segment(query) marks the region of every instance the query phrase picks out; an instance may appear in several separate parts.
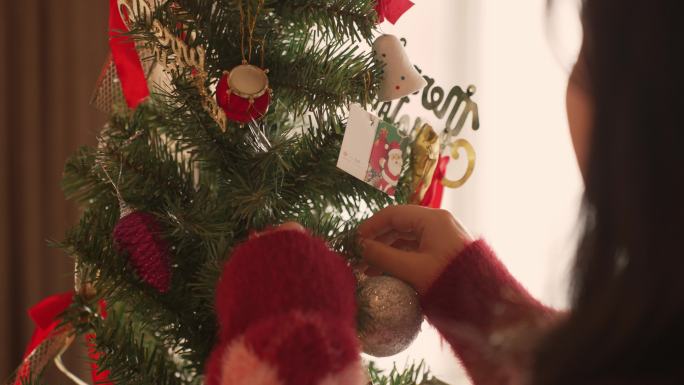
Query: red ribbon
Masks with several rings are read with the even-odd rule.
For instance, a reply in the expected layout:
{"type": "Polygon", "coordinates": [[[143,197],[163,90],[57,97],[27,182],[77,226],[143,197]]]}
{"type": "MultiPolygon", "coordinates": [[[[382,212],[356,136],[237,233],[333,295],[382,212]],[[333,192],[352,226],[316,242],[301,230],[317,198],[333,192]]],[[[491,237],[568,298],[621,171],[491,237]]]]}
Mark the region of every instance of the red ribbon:
{"type": "Polygon", "coordinates": [[[34,322],[36,326],[29,343],[26,348],[24,355],[24,359],[30,355],[34,350],[37,347],[48,338],[60,323],[60,321],[57,317],[67,309],[72,302],[74,293],[72,291],[48,297],[41,301],[30,309],[28,313],[30,317],[34,322]]]}
{"type": "Polygon", "coordinates": [[[446,175],[446,173],[450,158],[449,156],[442,156],[440,159],[435,170],[431,183],[423,199],[420,204],[422,206],[434,208],[440,208],[441,205],[444,187],[442,181],[446,175]]]}
{"type": "Polygon", "coordinates": [[[127,104],[131,110],[135,108],[150,95],[146,77],[140,59],[136,50],[134,41],[128,36],[123,35],[128,31],[119,11],[117,0],[110,0],[109,31],[109,42],[113,58],[121,84],[124,96],[127,104]]]}
{"type": "MultiPolygon", "coordinates": [[[[27,357],[44,342],[55,335],[55,331],[61,322],[59,315],[66,311],[73,302],[74,292],[70,291],[45,298],[28,311],[29,316],[34,322],[36,327],[28,344],[23,357],[24,361],[20,367],[14,385],[19,385],[28,378],[31,369],[27,357]]],[[[96,361],[100,353],[95,350],[95,346],[93,341],[95,334],[91,333],[86,336],[89,357],[94,361],[91,364],[91,374],[93,379],[93,383],[100,385],[113,385],[108,379],[109,371],[100,371],[96,361]]],[[[106,317],[106,305],[104,301],[100,301],[99,305],[101,317],[106,317]]]]}
{"type": "MultiPolygon", "coordinates": [[[[30,356],[40,345],[59,334],[56,330],[60,323],[58,316],[66,310],[72,302],[73,296],[73,292],[67,292],[48,297],[32,307],[28,312],[29,316],[34,322],[36,326],[29,342],[26,347],[22,362],[17,371],[13,385],[20,385],[30,380],[29,376],[33,370],[41,369],[43,368],[31,368],[33,362],[30,356]]],[[[39,373],[32,373],[36,375],[39,373]]]]}
{"type": "Polygon", "coordinates": [[[409,0],[378,0],[375,8],[378,15],[378,23],[383,22],[386,18],[390,23],[395,24],[402,15],[412,7],[415,4],[409,0]]]}

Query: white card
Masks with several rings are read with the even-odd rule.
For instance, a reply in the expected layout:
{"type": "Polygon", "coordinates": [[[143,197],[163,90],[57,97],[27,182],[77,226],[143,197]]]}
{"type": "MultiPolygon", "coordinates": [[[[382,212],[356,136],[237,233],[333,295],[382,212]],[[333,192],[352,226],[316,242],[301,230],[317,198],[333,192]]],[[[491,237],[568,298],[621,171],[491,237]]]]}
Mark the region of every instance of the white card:
{"type": "Polygon", "coordinates": [[[337,167],[359,179],[365,181],[374,139],[380,119],[376,116],[366,111],[358,104],[351,104],[349,112],[349,116],[338,160],[337,167]]]}

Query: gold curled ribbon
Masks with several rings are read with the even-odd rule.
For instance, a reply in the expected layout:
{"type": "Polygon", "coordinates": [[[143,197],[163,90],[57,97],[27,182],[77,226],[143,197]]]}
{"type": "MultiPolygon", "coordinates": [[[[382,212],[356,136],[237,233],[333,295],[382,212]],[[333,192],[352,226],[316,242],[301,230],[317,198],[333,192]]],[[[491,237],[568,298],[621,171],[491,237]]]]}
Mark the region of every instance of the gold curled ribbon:
{"type": "Polygon", "coordinates": [[[464,176],[458,180],[451,180],[445,177],[441,183],[448,188],[458,188],[464,185],[473,174],[476,160],[476,154],[472,145],[466,139],[458,139],[451,144],[451,157],[455,160],[459,159],[460,155],[459,151],[462,147],[467,155],[468,164],[464,176]]]}

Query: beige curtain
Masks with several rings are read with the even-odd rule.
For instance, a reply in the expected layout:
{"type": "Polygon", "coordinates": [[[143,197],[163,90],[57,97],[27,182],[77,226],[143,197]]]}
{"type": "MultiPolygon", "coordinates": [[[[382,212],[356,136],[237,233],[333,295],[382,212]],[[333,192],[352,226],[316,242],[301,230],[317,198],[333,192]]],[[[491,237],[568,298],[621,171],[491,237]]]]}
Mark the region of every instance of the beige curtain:
{"type": "MultiPolygon", "coordinates": [[[[4,381],[19,363],[33,326],[26,314],[28,308],[46,296],[68,290],[72,287],[72,261],[60,251],[48,249],[46,239],[61,239],[65,230],[78,219],[76,207],[65,200],[59,186],[64,162],[78,147],[92,142],[105,117],[89,106],[89,98],[107,52],[107,30],[108,0],[0,0],[0,159],[0,384],[4,381]]],[[[58,383],[67,383],[63,377],[58,383]]]]}

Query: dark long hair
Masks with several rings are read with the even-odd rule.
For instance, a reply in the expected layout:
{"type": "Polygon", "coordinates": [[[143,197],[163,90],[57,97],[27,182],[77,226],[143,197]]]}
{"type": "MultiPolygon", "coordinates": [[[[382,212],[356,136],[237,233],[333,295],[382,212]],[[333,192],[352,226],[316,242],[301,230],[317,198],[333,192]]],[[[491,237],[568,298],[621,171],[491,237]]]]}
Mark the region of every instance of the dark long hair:
{"type": "Polygon", "coordinates": [[[587,170],[584,209],[585,225],[573,272],[573,308],[567,320],[548,335],[539,348],[533,376],[535,385],[592,384],[684,384],[684,21],[682,15],[682,0],[585,0],[582,17],[585,31],[583,58],[594,112],[589,163],[587,170]]]}

